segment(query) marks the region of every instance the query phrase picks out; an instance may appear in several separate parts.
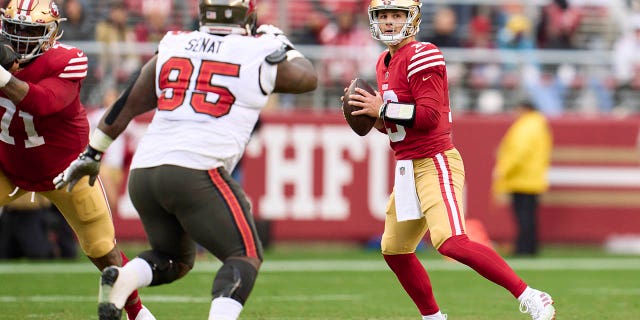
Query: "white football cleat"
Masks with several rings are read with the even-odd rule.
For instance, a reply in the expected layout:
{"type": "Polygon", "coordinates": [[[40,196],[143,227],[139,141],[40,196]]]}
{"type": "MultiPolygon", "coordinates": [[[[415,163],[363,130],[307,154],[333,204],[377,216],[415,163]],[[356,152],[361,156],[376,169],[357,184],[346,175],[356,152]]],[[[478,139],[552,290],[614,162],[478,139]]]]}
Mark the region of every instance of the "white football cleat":
{"type": "Polygon", "coordinates": [[[525,313],[531,314],[532,320],[555,320],[556,311],[553,305],[554,302],[550,295],[545,292],[540,291],[533,288],[530,293],[521,300],[520,305],[520,312],[525,313]]]}
{"type": "Polygon", "coordinates": [[[437,315],[423,316],[422,319],[425,320],[447,320],[448,317],[447,314],[444,314],[440,313],[437,315]]]}

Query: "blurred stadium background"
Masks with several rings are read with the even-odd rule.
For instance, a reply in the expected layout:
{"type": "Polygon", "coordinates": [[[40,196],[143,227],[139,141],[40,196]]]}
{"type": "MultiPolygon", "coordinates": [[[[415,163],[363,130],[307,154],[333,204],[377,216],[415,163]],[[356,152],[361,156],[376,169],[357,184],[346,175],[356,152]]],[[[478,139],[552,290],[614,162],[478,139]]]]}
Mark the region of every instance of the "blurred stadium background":
{"type": "MultiPolygon", "coordinates": [[[[508,111],[517,100],[529,99],[550,118],[555,138],[550,191],[544,197],[540,218],[542,243],[601,244],[611,238],[640,234],[640,196],[639,140],[640,80],[640,1],[605,0],[548,0],[524,1],[498,0],[424,1],[420,40],[436,42],[444,52],[448,66],[454,122],[454,141],[465,157],[467,168],[467,216],[483,225],[492,241],[509,244],[515,233],[512,218],[505,204],[493,202],[489,189],[497,142],[513,119],[508,111]]],[[[301,241],[305,240],[373,242],[381,231],[385,201],[390,188],[391,157],[384,137],[374,133],[362,139],[350,132],[341,119],[338,101],[344,86],[357,75],[373,83],[374,62],[383,47],[369,36],[366,9],[368,1],[344,0],[258,1],[259,23],[273,23],[286,31],[299,50],[314,61],[322,83],[315,92],[303,95],[275,95],[263,114],[262,125],[248,149],[239,174],[270,241],[301,241]]],[[[83,100],[91,111],[108,104],[127,82],[128,76],[156,50],[156,42],[167,30],[197,28],[197,1],[145,0],[118,0],[114,1],[68,0],[59,3],[65,17],[63,40],[81,47],[90,57],[90,74],[83,88],[83,100]]],[[[145,238],[128,200],[123,179],[118,183],[120,195],[114,210],[120,240],[145,238]]],[[[121,162],[113,164],[124,170],[149,115],[130,128],[121,162]]]]}
{"type": "MultiPolygon", "coordinates": [[[[549,191],[544,195],[539,216],[542,255],[536,260],[509,259],[516,269],[535,284],[549,289],[564,306],[562,319],[581,319],[598,314],[604,319],[630,319],[638,309],[638,256],[640,249],[640,30],[640,0],[543,0],[521,1],[499,0],[424,0],[420,39],[439,45],[447,58],[454,123],[454,142],[467,161],[466,214],[475,235],[486,235],[501,253],[507,254],[516,229],[507,203],[493,201],[490,184],[497,145],[513,118],[509,112],[516,100],[529,99],[549,117],[555,137],[549,191]]],[[[352,133],[341,117],[339,98],[350,79],[359,76],[374,84],[374,62],[383,47],[369,37],[365,0],[258,0],[259,23],[275,24],[285,30],[298,49],[313,60],[321,78],[317,91],[303,95],[278,95],[273,97],[236,173],[252,201],[263,241],[268,245],[266,274],[261,276],[245,315],[253,319],[413,319],[413,308],[375,250],[383,227],[384,209],[391,186],[392,159],[385,136],[374,133],[362,138],[352,133]],[[386,301],[385,293],[399,300],[371,307],[371,301],[386,301]],[[382,282],[373,285],[371,276],[382,282]]],[[[134,71],[156,50],[156,43],[167,30],[196,28],[197,0],[57,0],[65,18],[62,41],[82,48],[89,55],[90,69],[81,97],[92,114],[99,114],[102,106],[109,105],[134,71]]],[[[2,319],[22,318],[27,313],[34,319],[84,319],[93,314],[96,274],[83,256],[74,263],[33,264],[28,261],[0,263],[2,319]],[[60,296],[60,287],[69,291],[60,296]]],[[[460,319],[513,319],[515,308],[500,289],[487,286],[430,251],[427,240],[423,256],[434,272],[435,287],[466,287],[477,300],[458,301],[458,291],[441,291],[442,302],[460,319]],[[482,310],[488,304],[496,307],[481,316],[465,310],[482,310]]],[[[144,248],[145,235],[126,194],[126,166],[151,115],[141,116],[123,135],[123,148],[113,151],[103,177],[109,188],[118,239],[131,256],[144,248]]],[[[185,319],[201,319],[206,310],[192,309],[193,302],[206,309],[206,284],[216,265],[212,258],[203,256],[203,266],[181,284],[142,292],[153,310],[185,319]]]]}

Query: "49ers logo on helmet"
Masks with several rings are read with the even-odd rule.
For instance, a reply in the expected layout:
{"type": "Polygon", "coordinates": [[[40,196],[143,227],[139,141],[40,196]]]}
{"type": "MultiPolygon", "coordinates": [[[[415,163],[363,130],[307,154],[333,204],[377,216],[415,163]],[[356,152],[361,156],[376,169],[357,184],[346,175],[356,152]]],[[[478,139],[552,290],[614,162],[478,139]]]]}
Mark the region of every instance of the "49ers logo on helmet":
{"type": "Polygon", "coordinates": [[[55,2],[51,1],[50,4],[50,13],[52,17],[58,18],[60,15],[59,10],[55,2]]]}

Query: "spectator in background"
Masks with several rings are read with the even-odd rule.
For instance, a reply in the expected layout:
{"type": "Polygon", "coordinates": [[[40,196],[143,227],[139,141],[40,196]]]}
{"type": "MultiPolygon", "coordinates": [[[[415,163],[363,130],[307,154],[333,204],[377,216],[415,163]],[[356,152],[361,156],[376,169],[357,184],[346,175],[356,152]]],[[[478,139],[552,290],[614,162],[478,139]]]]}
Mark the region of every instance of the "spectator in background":
{"type": "MultiPolygon", "coordinates": [[[[167,32],[173,30],[179,30],[180,28],[172,23],[171,10],[171,0],[144,0],[142,3],[143,20],[136,24],[134,32],[135,32],[135,40],[140,43],[152,42],[153,43],[158,43],[167,32]]],[[[149,53],[141,57],[142,61],[148,60],[153,54],[153,52],[149,52],[149,53]]]]}
{"type": "Polygon", "coordinates": [[[67,19],[62,25],[65,41],[85,41],[94,39],[95,33],[94,25],[89,18],[92,14],[90,7],[88,7],[84,0],[66,0],[62,2],[61,9],[62,13],[67,19]]]}
{"type": "Polygon", "coordinates": [[[467,34],[468,32],[468,36],[464,41],[464,46],[470,48],[494,48],[495,44],[493,38],[491,12],[491,7],[484,5],[478,5],[473,8],[474,13],[469,24],[467,34]]]}
{"type": "Polygon", "coordinates": [[[517,237],[514,254],[532,256],[538,254],[537,216],[539,199],[540,195],[547,191],[549,183],[547,175],[550,163],[552,144],[552,134],[545,116],[541,113],[529,101],[522,101],[513,108],[517,118],[507,131],[500,143],[498,148],[496,162],[493,173],[493,190],[496,195],[509,194],[511,198],[511,208],[517,223],[517,237]]]}
{"type": "MultiPolygon", "coordinates": [[[[90,18],[95,16],[91,6],[84,0],[64,0],[61,4],[61,15],[67,17],[67,20],[61,24],[63,31],[63,37],[64,41],[93,41],[95,36],[95,22],[90,18]]],[[[87,73],[86,85],[81,88],[81,101],[87,101],[91,105],[91,101],[92,85],[97,82],[94,72],[87,73]]],[[[97,65],[96,56],[88,54],[88,66],[89,70],[96,70],[97,65]]]]}
{"type": "Polygon", "coordinates": [[[532,21],[525,15],[523,4],[513,1],[502,5],[499,15],[501,21],[501,25],[498,31],[496,39],[497,48],[502,49],[500,58],[502,62],[499,80],[499,87],[507,89],[519,88],[521,82],[522,72],[524,68],[537,66],[537,60],[533,51],[535,48],[535,43],[532,31],[532,21]]]}
{"type": "Polygon", "coordinates": [[[446,6],[438,9],[433,19],[433,33],[425,34],[425,36],[421,37],[419,41],[425,41],[434,43],[443,48],[452,47],[460,47],[461,42],[457,34],[457,18],[455,12],[452,8],[446,6]]]}
{"type": "Polygon", "coordinates": [[[99,90],[97,96],[101,97],[106,88],[123,86],[129,75],[137,69],[140,63],[137,55],[133,53],[135,44],[135,36],[132,29],[128,24],[128,10],[123,0],[111,0],[107,18],[99,22],[96,26],[95,40],[101,44],[101,50],[98,68],[95,70],[97,79],[100,80],[99,90]]]}
{"type": "Polygon", "coordinates": [[[631,26],[629,31],[622,34],[620,38],[615,42],[613,50],[613,65],[616,82],[618,88],[627,88],[636,90],[640,90],[640,12],[631,17],[631,26]]]}
{"type": "Polygon", "coordinates": [[[333,101],[342,95],[342,88],[356,77],[367,79],[373,79],[374,75],[370,67],[376,60],[376,56],[371,52],[376,52],[380,46],[371,38],[368,28],[362,24],[356,11],[360,7],[344,5],[336,9],[334,19],[321,30],[320,37],[320,43],[328,48],[323,53],[322,63],[318,64],[326,86],[334,91],[328,94],[336,97],[328,99],[333,101]],[[342,52],[338,52],[330,46],[342,46],[342,52]]]}
{"type": "Polygon", "coordinates": [[[537,47],[544,49],[573,49],[577,48],[576,37],[576,32],[581,22],[581,11],[579,7],[571,7],[568,0],[554,0],[549,4],[545,5],[542,9],[537,26],[537,47]]]}
{"type": "Polygon", "coordinates": [[[143,21],[136,24],[135,29],[136,41],[141,42],[151,42],[158,43],[165,34],[166,32],[177,30],[181,29],[172,22],[173,18],[171,14],[172,13],[171,2],[170,0],[165,0],[161,1],[157,0],[146,0],[142,2],[143,21]]]}

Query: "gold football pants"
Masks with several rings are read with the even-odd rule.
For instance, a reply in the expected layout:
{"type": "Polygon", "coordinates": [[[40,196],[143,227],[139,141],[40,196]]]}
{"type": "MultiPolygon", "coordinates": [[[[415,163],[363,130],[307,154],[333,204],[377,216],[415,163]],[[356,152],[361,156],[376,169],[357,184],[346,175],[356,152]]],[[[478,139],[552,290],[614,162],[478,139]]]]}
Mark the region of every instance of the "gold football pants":
{"type": "Polygon", "coordinates": [[[387,255],[413,253],[425,234],[429,229],[432,245],[438,249],[442,243],[453,235],[465,234],[463,205],[464,165],[460,154],[455,148],[433,156],[433,158],[413,159],[415,185],[423,217],[419,219],[398,222],[396,217],[395,198],[395,190],[391,195],[387,205],[384,231],[381,245],[383,254],[387,255]]]}
{"type": "MultiPolygon", "coordinates": [[[[84,176],[75,186],[71,192],[67,192],[66,189],[40,192],[36,193],[49,199],[61,212],[75,233],[82,249],[87,256],[93,258],[103,257],[115,247],[115,233],[110,211],[102,186],[100,179],[93,186],[89,186],[88,177],[84,176]]],[[[16,190],[16,186],[0,171],[0,207],[5,205],[29,192],[21,189],[16,190]]]]}

